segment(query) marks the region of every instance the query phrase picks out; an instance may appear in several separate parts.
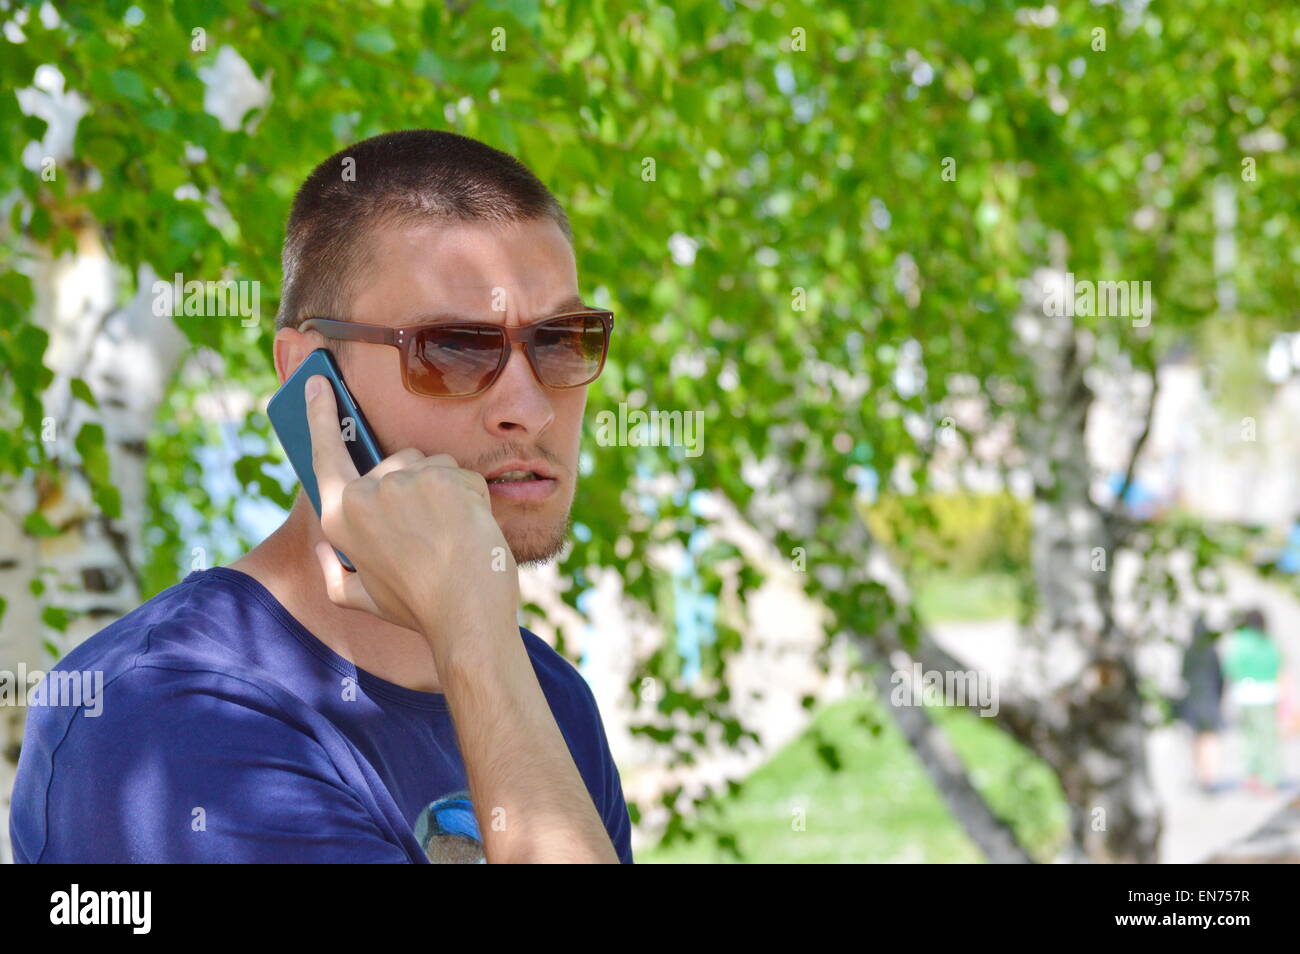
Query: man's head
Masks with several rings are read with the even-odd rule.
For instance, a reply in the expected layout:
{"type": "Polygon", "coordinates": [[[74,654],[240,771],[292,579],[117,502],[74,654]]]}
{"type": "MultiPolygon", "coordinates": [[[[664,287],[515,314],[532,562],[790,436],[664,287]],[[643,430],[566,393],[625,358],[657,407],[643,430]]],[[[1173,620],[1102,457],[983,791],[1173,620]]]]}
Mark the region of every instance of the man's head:
{"type": "Polygon", "coordinates": [[[446,316],[510,326],[527,325],[558,312],[581,309],[570,229],[564,213],[550,192],[516,159],[471,139],[443,131],[413,130],[371,137],[323,161],[298,190],[290,217],[283,252],[284,281],[275,344],[276,368],[282,383],[312,350],[325,346],[335,353],[348,387],[364,411],[384,454],[412,446],[426,455],[449,453],[461,467],[487,475],[512,461],[538,462],[557,479],[553,491],[544,500],[527,500],[493,484],[492,509],[518,564],[541,562],[557,554],[564,541],[575,488],[586,387],[552,389],[539,382],[521,349],[513,349],[506,369],[487,392],[463,399],[415,395],[403,387],[398,349],[378,344],[331,340],[297,327],[311,316],[398,327],[446,316]]]}

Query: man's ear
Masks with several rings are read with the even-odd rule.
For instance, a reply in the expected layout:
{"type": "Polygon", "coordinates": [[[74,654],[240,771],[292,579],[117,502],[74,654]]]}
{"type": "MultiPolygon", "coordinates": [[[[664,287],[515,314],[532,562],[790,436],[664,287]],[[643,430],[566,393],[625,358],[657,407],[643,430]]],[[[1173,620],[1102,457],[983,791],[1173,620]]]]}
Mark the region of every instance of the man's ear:
{"type": "Polygon", "coordinates": [[[280,386],[284,383],[294,372],[306,357],[323,344],[323,338],[315,330],[305,333],[293,328],[282,328],[276,334],[273,344],[273,358],[280,386]]]}

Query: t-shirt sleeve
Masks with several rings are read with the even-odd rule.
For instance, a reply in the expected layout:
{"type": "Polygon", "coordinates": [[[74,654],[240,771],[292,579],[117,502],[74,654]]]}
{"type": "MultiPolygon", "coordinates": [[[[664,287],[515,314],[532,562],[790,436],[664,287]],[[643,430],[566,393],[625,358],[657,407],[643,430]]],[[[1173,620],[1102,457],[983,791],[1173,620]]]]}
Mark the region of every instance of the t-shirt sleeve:
{"type": "Polygon", "coordinates": [[[606,764],[606,794],[607,808],[604,817],[605,825],[622,864],[634,864],[631,845],[631,830],[630,819],[621,785],[621,778],[607,745],[604,748],[606,764]]]}
{"type": "Polygon", "coordinates": [[[611,751],[595,697],[585,679],[579,675],[579,679],[585,691],[595,722],[602,780],[603,798],[600,806],[601,816],[620,861],[625,864],[634,864],[631,843],[631,823],[621,783],[621,778],[611,751]]]}
{"type": "Polygon", "coordinates": [[[44,846],[36,860],[48,862],[217,863],[404,863],[410,859],[366,800],[344,757],[316,736],[322,731],[264,688],[225,674],[139,667],[105,685],[102,712],[96,718],[77,713],[53,753],[46,810],[44,846]]]}

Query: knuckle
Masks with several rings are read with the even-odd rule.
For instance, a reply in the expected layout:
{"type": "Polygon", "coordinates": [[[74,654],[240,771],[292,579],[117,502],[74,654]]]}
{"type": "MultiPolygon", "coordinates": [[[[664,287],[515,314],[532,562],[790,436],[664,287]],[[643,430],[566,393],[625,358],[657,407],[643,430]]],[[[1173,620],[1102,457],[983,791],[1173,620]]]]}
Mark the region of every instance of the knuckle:
{"type": "Polygon", "coordinates": [[[343,509],[355,509],[361,501],[366,491],[365,481],[361,479],[347,481],[343,486],[340,493],[340,502],[343,509]]]}
{"type": "Polygon", "coordinates": [[[412,476],[410,470],[398,470],[387,471],[378,479],[378,488],[380,492],[391,494],[408,486],[412,476]]]}
{"type": "Polygon", "coordinates": [[[446,477],[447,472],[447,468],[443,467],[430,465],[423,467],[416,471],[416,475],[421,482],[428,486],[441,486],[446,477]]]}
{"type": "Polygon", "coordinates": [[[481,474],[475,471],[461,471],[461,478],[463,485],[476,494],[486,491],[488,486],[486,478],[481,474]]]}

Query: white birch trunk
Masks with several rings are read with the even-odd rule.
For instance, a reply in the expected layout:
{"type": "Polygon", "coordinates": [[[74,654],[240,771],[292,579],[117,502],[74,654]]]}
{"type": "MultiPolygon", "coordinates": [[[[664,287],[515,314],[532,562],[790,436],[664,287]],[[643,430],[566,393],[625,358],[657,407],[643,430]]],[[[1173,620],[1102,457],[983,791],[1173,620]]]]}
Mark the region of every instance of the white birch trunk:
{"type": "MultiPolygon", "coordinates": [[[[65,483],[61,491],[40,486],[28,475],[0,497],[0,594],[8,603],[0,629],[0,671],[45,670],[54,660],[44,642],[53,641],[61,656],[92,634],[140,604],[139,569],[144,559],[143,534],[147,496],[145,447],[148,434],[186,341],[170,318],[156,318],[151,311],[153,272],[142,269],[139,292],[125,308],[114,311],[114,270],[92,226],[80,233],[78,254],[57,261],[43,258],[32,276],[36,294],[36,322],[51,334],[45,362],[55,375],[43,398],[49,452],[59,460],[65,483]],[[122,516],[109,522],[92,502],[89,484],[80,471],[73,440],[87,419],[103,426],[113,482],[121,495],[122,516]],[[22,532],[22,518],[36,507],[61,533],[37,540],[22,532]],[[63,634],[42,622],[42,609],[51,605],[71,610],[72,620],[63,634]],[[98,401],[98,411],[70,397],[69,382],[74,377],[85,379],[98,401]],[[32,595],[28,583],[40,574],[47,586],[41,596],[32,595]]],[[[0,861],[12,861],[8,835],[9,802],[25,723],[26,705],[2,707],[3,757],[0,761],[0,861]]],[[[19,698],[25,698],[26,685],[16,686],[19,698]]]]}
{"type": "Polygon", "coordinates": [[[1049,283],[1065,281],[1064,268],[1041,269],[1028,284],[1016,327],[1034,368],[1039,413],[1021,421],[1021,435],[1031,463],[1034,486],[1032,564],[1041,605],[1023,650],[1034,676],[1037,715],[1032,726],[1022,726],[1019,734],[1056,770],[1067,796],[1073,841],[1088,859],[1099,862],[1155,863],[1162,824],[1159,804],[1147,760],[1145,727],[1132,641],[1115,620],[1115,594],[1111,576],[1116,557],[1117,537],[1109,517],[1091,499],[1093,474],[1085,440],[1086,420],[1094,397],[1083,376],[1091,361],[1092,338],[1069,317],[1045,315],[1042,301],[1049,283]]]}

